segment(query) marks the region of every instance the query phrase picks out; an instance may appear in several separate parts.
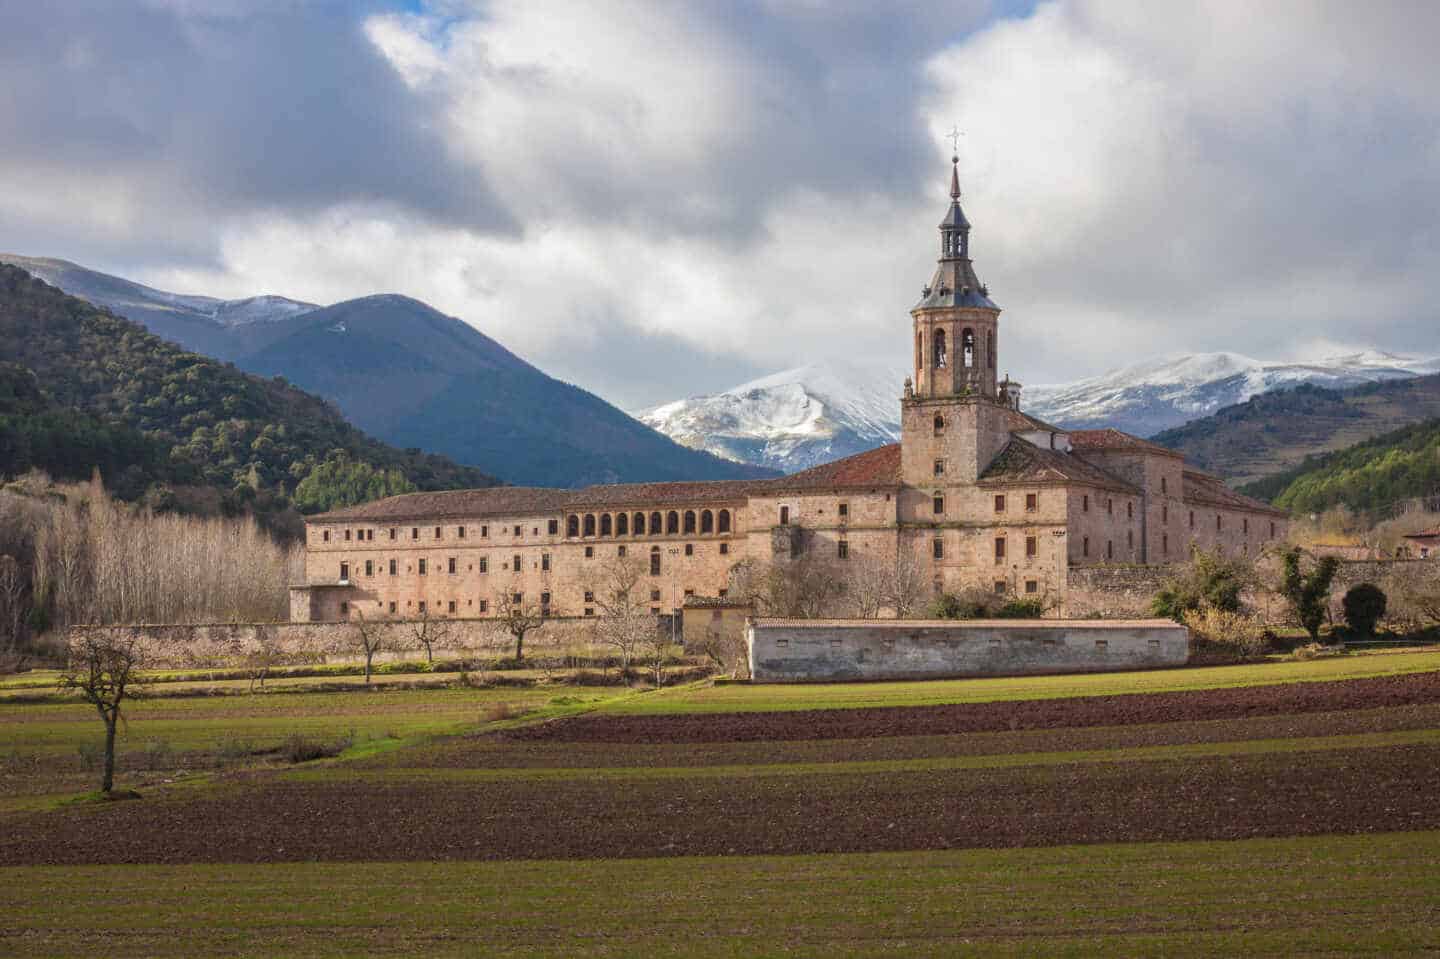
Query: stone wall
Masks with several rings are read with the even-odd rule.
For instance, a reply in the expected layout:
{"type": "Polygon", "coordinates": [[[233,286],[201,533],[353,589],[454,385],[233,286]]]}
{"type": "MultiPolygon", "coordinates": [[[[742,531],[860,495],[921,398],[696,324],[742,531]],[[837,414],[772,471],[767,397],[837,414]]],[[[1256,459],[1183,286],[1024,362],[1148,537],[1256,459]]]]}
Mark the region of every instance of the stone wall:
{"type": "MultiPolygon", "coordinates": [[[[324,662],[363,659],[363,653],[354,643],[357,629],[353,623],[331,622],[294,623],[186,624],[147,624],[124,627],[145,639],[149,647],[159,652],[161,665],[173,668],[219,668],[236,663],[237,659],[264,643],[275,645],[284,655],[324,662]]],[[[513,653],[514,640],[495,620],[458,619],[445,621],[451,630],[449,641],[435,646],[435,655],[446,657],[471,655],[504,656],[513,653]]],[[[525,646],[528,655],[591,644],[594,620],[577,617],[558,617],[548,620],[543,628],[527,634],[525,646]]],[[[380,660],[424,656],[413,643],[412,621],[386,621],[375,624],[387,638],[380,660]]],[[[71,634],[109,627],[73,626],[71,634]]]]}
{"type": "Polygon", "coordinates": [[[752,679],[761,682],[798,682],[923,679],[968,676],[1046,674],[1151,668],[1184,665],[1189,655],[1189,633],[1185,628],[1167,620],[1095,621],[1049,620],[895,621],[847,620],[753,620],[746,632],[752,679]]]}
{"type": "Polygon", "coordinates": [[[1070,567],[1067,571],[1067,588],[1061,614],[1073,618],[1098,616],[1113,617],[1144,617],[1149,615],[1151,601],[1161,586],[1176,571],[1174,566],[1110,565],[1070,567]]]}

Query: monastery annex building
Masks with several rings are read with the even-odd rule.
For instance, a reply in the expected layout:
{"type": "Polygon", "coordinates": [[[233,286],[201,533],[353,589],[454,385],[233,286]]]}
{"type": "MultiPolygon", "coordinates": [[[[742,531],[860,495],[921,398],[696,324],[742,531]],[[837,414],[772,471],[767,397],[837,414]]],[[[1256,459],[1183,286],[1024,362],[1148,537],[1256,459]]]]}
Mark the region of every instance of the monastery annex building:
{"type": "Polygon", "coordinates": [[[402,495],[311,517],[306,524],[306,583],[291,589],[293,621],[335,621],[353,617],[494,616],[499,596],[567,616],[594,615],[595,567],[617,556],[636,559],[646,571],[650,607],[657,615],[677,612],[689,597],[724,597],[737,562],[784,563],[805,555],[859,572],[865,563],[915,562],[938,593],[976,587],[1063,602],[1069,568],[1102,564],[1161,564],[1186,560],[1192,545],[1249,554],[1286,533],[1286,513],[1228,489],[1219,479],[1189,468],[1178,453],[1113,429],[1066,431],[1023,413],[1018,383],[996,379],[1000,310],[974,272],[970,248],[971,226],[961,208],[957,168],[952,167],[949,209],[939,226],[939,264],[911,312],[914,370],[902,387],[902,441],[788,476],[765,480],[606,485],[575,489],[505,487],[402,495]]]}

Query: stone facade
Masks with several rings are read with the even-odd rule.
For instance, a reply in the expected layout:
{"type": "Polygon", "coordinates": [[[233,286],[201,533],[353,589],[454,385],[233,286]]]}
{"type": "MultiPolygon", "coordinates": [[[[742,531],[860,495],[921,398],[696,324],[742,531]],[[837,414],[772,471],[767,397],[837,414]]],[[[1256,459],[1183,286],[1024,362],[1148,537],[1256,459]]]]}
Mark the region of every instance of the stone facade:
{"type": "Polygon", "coordinates": [[[958,178],[952,175],[950,208],[941,224],[940,263],[911,313],[914,372],[900,388],[902,442],[774,480],[612,485],[572,490],[509,488],[404,495],[312,517],[307,523],[306,581],[292,590],[292,619],[330,622],[355,616],[412,617],[425,613],[468,618],[494,617],[503,597],[517,597],[552,614],[589,618],[597,613],[596,591],[607,563],[637,563],[644,602],[654,615],[679,615],[688,597],[727,597],[736,563],[788,563],[803,557],[819,559],[844,575],[873,575],[877,564],[914,563],[933,592],[978,589],[1038,599],[1050,610],[1064,611],[1074,569],[1092,567],[1161,565],[1186,560],[1192,545],[1249,555],[1286,534],[1286,515],[1226,488],[1218,479],[1187,468],[1179,454],[1115,430],[1064,431],[1021,412],[1019,383],[997,378],[1000,310],[976,276],[970,257],[970,225],[960,208],[958,178]]]}
{"type": "Polygon", "coordinates": [[[1031,620],[911,621],[832,621],[759,619],[751,622],[747,634],[752,682],[784,682],[890,680],[1128,670],[1183,665],[1188,657],[1189,637],[1187,629],[1168,620],[1104,621],[1031,620]]]}

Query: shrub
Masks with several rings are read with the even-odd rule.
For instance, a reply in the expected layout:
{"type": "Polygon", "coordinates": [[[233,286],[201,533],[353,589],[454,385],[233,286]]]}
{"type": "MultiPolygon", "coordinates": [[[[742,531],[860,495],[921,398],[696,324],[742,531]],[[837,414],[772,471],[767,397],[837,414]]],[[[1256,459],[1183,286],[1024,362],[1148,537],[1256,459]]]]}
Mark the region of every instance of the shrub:
{"type": "Polygon", "coordinates": [[[1282,577],[1278,591],[1288,604],[1296,619],[1309,635],[1313,642],[1318,642],[1320,628],[1326,616],[1331,583],[1339,567],[1338,559],[1329,556],[1323,557],[1308,571],[1302,569],[1302,551],[1297,546],[1282,554],[1282,577]]]}
{"type": "Polygon", "coordinates": [[[218,744],[215,751],[216,757],[223,762],[234,762],[248,757],[254,754],[256,750],[252,741],[227,737],[218,744]]]}
{"type": "Polygon", "coordinates": [[[1376,585],[1369,583],[1362,583],[1354,586],[1344,594],[1342,604],[1346,623],[1355,632],[1365,635],[1373,635],[1375,626],[1385,614],[1387,605],[1387,595],[1376,585]]]}
{"type": "Polygon", "coordinates": [[[103,751],[98,744],[89,741],[78,744],[76,748],[81,767],[86,770],[92,770],[99,767],[103,751]]]}
{"type": "Polygon", "coordinates": [[[1026,619],[1039,618],[1043,615],[1044,609],[1043,603],[1037,599],[1012,599],[993,612],[994,617],[1004,619],[1026,619]]]}
{"type": "Polygon", "coordinates": [[[927,610],[927,617],[934,619],[958,620],[989,617],[997,603],[997,595],[978,589],[970,589],[959,593],[943,593],[932,601],[927,610]]]}
{"type": "Polygon", "coordinates": [[[1257,618],[1241,612],[1231,612],[1209,607],[1205,607],[1185,614],[1184,624],[1190,629],[1196,645],[1234,658],[1249,658],[1261,655],[1268,649],[1269,635],[1263,623],[1257,618]]]}
{"type": "Polygon", "coordinates": [[[1192,560],[1180,574],[1165,582],[1152,601],[1151,607],[1154,615],[1183,622],[1187,614],[1205,607],[1233,613],[1241,611],[1243,590],[1254,578],[1253,569],[1246,560],[1239,558],[1226,558],[1217,552],[1210,552],[1196,549],[1192,555],[1192,560]]]}
{"type": "Polygon", "coordinates": [[[459,680],[460,685],[466,688],[475,689],[482,689],[486,688],[490,685],[490,681],[483,672],[478,671],[470,672],[469,671],[460,673],[459,680]]]}
{"type": "Polygon", "coordinates": [[[337,740],[328,743],[308,737],[300,733],[295,733],[286,739],[281,748],[281,752],[285,759],[293,764],[337,756],[355,742],[353,732],[337,740]]]}
{"type": "Polygon", "coordinates": [[[482,720],[486,722],[497,722],[517,717],[523,714],[523,710],[508,702],[497,702],[486,705],[481,712],[482,720]]]}

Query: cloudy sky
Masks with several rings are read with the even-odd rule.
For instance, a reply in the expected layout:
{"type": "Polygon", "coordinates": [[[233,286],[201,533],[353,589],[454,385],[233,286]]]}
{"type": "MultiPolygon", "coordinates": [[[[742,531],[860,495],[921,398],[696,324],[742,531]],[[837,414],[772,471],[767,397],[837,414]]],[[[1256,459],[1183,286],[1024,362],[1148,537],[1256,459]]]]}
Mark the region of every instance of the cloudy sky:
{"type": "Polygon", "coordinates": [[[713,389],[808,360],[854,356],[906,364],[910,308],[931,271],[947,185],[950,127],[961,126],[961,168],[977,269],[1002,307],[1002,365],[1026,383],[1058,382],[1164,352],[1234,350],[1265,358],[1304,358],[1369,347],[1440,355],[1440,28],[1440,4],[1237,2],[886,3],[761,0],[714,2],[282,2],[278,0],[0,1],[0,251],[60,257],[172,290],[234,297],[269,291],[325,303],[376,292],[403,292],[465,319],[547,370],[630,408],[713,389]]]}

